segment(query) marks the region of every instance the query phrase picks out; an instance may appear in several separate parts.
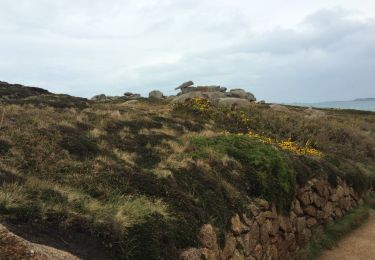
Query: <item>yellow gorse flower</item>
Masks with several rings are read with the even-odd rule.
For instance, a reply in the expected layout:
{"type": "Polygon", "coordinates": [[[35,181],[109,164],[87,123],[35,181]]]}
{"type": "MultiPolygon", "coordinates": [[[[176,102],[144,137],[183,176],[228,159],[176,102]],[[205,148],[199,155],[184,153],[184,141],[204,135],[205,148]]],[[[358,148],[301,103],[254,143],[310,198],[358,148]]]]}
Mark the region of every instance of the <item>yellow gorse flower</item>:
{"type": "MultiPolygon", "coordinates": [[[[278,140],[255,133],[249,130],[246,134],[240,133],[236,134],[242,136],[246,135],[246,136],[251,138],[255,138],[266,144],[274,145],[279,148],[293,153],[299,155],[307,155],[316,157],[320,157],[324,155],[323,154],[322,152],[309,146],[310,142],[309,141],[304,145],[306,146],[300,146],[294,142],[290,139],[284,140],[278,140]]],[[[231,134],[227,131],[224,132],[225,135],[229,134],[231,134]]]]}

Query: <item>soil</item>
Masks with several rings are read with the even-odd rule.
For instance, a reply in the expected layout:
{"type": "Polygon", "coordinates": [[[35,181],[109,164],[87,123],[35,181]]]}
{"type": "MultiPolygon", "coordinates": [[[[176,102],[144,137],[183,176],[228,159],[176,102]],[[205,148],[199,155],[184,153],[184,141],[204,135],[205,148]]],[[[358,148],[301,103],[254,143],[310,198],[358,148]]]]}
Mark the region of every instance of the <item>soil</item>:
{"type": "Polygon", "coordinates": [[[107,256],[105,247],[94,237],[83,233],[75,232],[68,234],[49,227],[41,226],[33,224],[18,224],[4,223],[0,225],[0,259],[16,259],[39,260],[65,260],[94,259],[92,260],[111,259],[107,256]]]}
{"type": "Polygon", "coordinates": [[[324,251],[319,260],[368,260],[375,259],[375,213],[372,211],[368,222],[363,225],[359,228],[355,230],[351,233],[338,242],[337,246],[331,250],[324,251]]]}

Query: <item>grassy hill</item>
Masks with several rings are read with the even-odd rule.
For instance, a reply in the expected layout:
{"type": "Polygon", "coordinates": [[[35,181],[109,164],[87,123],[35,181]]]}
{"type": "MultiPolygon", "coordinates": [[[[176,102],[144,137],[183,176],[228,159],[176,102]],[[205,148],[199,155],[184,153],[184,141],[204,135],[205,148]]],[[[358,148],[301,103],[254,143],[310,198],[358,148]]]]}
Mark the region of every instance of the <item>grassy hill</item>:
{"type": "Polygon", "coordinates": [[[210,223],[217,227],[220,235],[224,235],[230,216],[235,213],[248,212],[247,206],[251,200],[258,197],[276,202],[279,211],[288,210],[296,187],[316,176],[327,176],[334,186],[337,175],[352,183],[357,192],[363,192],[375,185],[375,113],[349,110],[322,110],[315,116],[303,108],[291,107],[278,111],[267,105],[256,105],[248,109],[231,109],[219,108],[205,100],[195,99],[184,104],[173,105],[166,101],[143,99],[129,103],[122,100],[106,102],[96,102],[65,95],[56,95],[40,89],[0,83],[0,220],[12,223],[23,223],[61,229],[68,233],[82,232],[102,242],[108,257],[130,259],[166,259],[175,259],[180,249],[197,245],[196,236],[201,225],[210,223]]]}

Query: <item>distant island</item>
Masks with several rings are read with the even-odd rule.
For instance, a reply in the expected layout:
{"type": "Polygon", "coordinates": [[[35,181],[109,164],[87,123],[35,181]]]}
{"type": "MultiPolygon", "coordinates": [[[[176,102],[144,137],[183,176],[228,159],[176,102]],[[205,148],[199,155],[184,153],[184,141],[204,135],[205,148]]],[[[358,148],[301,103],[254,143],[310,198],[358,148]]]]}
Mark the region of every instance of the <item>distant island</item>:
{"type": "Polygon", "coordinates": [[[375,98],[356,98],[358,99],[354,99],[353,101],[375,101],[375,98]]]}

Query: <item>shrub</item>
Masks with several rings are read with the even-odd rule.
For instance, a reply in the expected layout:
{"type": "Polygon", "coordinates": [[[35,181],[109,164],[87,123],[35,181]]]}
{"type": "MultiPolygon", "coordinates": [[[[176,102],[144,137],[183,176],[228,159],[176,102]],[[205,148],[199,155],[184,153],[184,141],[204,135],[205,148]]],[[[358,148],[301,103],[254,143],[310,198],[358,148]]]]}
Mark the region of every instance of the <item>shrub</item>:
{"type": "Polygon", "coordinates": [[[236,186],[240,185],[250,196],[257,197],[262,197],[270,201],[276,201],[279,209],[288,209],[295,191],[295,176],[292,171],[288,167],[285,159],[280,151],[269,145],[256,140],[251,140],[245,136],[231,135],[223,135],[211,138],[199,137],[194,138],[190,141],[195,147],[195,151],[192,152],[193,158],[206,157],[205,148],[210,148],[221,154],[226,154],[238,161],[244,167],[240,177],[242,184],[235,184],[236,186]]]}

